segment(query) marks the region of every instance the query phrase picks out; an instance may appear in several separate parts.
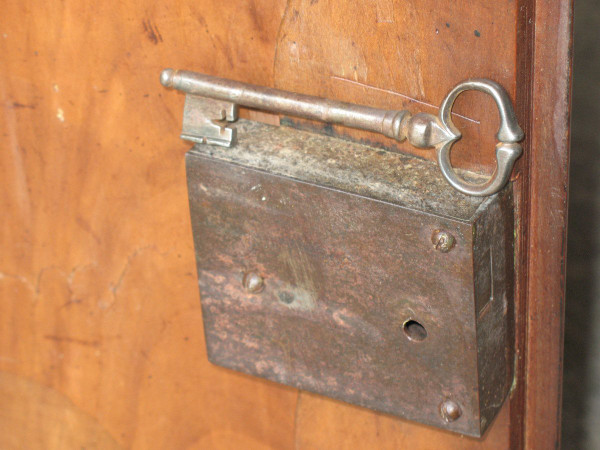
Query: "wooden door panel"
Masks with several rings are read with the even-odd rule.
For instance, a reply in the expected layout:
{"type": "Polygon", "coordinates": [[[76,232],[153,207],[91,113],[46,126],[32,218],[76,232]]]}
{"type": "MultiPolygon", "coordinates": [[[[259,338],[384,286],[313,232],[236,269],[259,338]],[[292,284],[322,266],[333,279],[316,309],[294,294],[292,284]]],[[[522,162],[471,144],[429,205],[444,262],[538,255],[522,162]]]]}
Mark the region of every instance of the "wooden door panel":
{"type": "Polygon", "coordinates": [[[176,137],[182,99],[165,95],[157,79],[163,65],[193,66],[202,61],[202,70],[251,79],[261,84],[272,84],[272,61],[283,4],[235,2],[157,4],[148,2],[105,4],[72,1],[62,2],[12,2],[4,5],[0,20],[2,136],[2,207],[9,220],[3,221],[3,250],[0,257],[0,316],[1,394],[2,410],[0,447],[63,448],[79,443],[107,448],[109,441],[122,448],[219,448],[243,442],[246,448],[293,448],[296,391],[214,367],[206,361],[188,209],[183,155],[188,146],[176,137]]]}
{"type": "MultiPolygon", "coordinates": [[[[552,190],[566,180],[568,97],[570,4],[545,0],[482,2],[424,0],[356,2],[337,0],[258,0],[147,2],[110,2],[8,0],[0,16],[0,144],[1,202],[4,214],[0,263],[0,448],[241,448],[520,448],[528,426],[528,444],[556,441],[558,434],[537,425],[552,423],[554,397],[543,404],[544,393],[532,381],[529,399],[525,374],[530,365],[546,390],[558,384],[560,369],[544,379],[545,368],[558,366],[560,336],[544,324],[561,325],[560,276],[547,284],[548,273],[561,271],[561,245],[545,242],[556,265],[543,260],[536,226],[559,236],[564,227],[565,193],[552,190]],[[184,96],[166,92],[157,81],[161,69],[169,66],[376,106],[433,112],[449,89],[464,77],[489,77],[503,84],[512,96],[528,135],[526,152],[517,169],[518,231],[518,376],[513,395],[483,440],[466,438],[218,368],[206,361],[183,161],[188,144],[178,138],[184,96]],[[564,91],[558,116],[552,108],[551,89],[564,91]],[[538,257],[528,273],[529,251],[538,257]],[[546,76],[561,62],[560,76],[546,76]],[[528,291],[538,302],[528,310],[528,291]],[[528,341],[535,345],[536,353],[525,352],[528,341]],[[543,117],[555,117],[551,129],[543,117]],[[540,347],[552,340],[551,352],[540,347]],[[530,192],[537,192],[538,200],[530,202],[530,192]],[[533,60],[535,35],[540,35],[533,60]],[[550,198],[553,210],[543,207],[550,198]]],[[[498,114],[492,100],[480,94],[468,94],[457,99],[456,122],[466,135],[452,156],[456,165],[491,172],[498,114]]],[[[337,132],[390,145],[376,137],[344,129],[337,132]]],[[[399,145],[399,149],[431,159],[433,153],[399,145]]]]}
{"type": "MultiPolygon", "coordinates": [[[[389,109],[408,109],[414,112],[423,111],[435,114],[447,93],[459,82],[472,77],[490,78],[500,83],[514,96],[516,83],[516,2],[510,0],[476,5],[469,1],[403,0],[379,0],[372,2],[348,2],[337,0],[290,0],[287,5],[278,37],[274,66],[274,82],[278,88],[389,109]]],[[[465,136],[453,149],[453,162],[459,166],[491,174],[495,163],[495,136],[498,124],[497,113],[492,99],[480,93],[466,93],[456,100],[454,120],[465,136]]],[[[422,150],[376,135],[346,129],[339,132],[431,159],[435,159],[435,151],[422,150]]]]}
{"type": "Polygon", "coordinates": [[[324,397],[301,391],[298,403],[298,411],[296,417],[296,445],[302,449],[325,448],[334,448],[358,450],[381,449],[442,449],[455,450],[492,449],[509,449],[509,431],[510,419],[507,405],[501,410],[493,425],[486,433],[482,439],[461,436],[441,430],[398,419],[388,415],[374,413],[366,409],[334,401],[324,397]]]}

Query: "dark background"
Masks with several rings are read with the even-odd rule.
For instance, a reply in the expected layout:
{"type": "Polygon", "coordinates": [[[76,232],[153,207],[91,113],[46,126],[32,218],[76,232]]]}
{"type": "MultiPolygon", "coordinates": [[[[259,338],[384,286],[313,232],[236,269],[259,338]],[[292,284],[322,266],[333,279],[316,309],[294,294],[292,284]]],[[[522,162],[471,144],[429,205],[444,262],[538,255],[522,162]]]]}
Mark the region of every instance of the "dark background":
{"type": "Polygon", "coordinates": [[[598,250],[600,243],[600,22],[600,2],[596,0],[575,0],[575,34],[570,187],[565,344],[564,352],[563,427],[562,441],[564,449],[600,449],[600,282],[600,258],[598,250]]]}

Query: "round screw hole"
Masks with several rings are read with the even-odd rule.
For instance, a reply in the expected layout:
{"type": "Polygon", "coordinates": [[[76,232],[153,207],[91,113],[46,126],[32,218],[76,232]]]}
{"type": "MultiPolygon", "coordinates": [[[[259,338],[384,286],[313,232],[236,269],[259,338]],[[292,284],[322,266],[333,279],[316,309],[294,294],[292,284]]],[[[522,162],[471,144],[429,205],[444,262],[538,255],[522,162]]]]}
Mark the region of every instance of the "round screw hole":
{"type": "Polygon", "coordinates": [[[279,300],[283,303],[287,305],[289,305],[295,301],[293,294],[286,291],[284,291],[278,293],[279,300]]]}
{"type": "Polygon", "coordinates": [[[408,338],[412,341],[420,342],[424,340],[427,336],[427,332],[425,328],[420,323],[416,321],[411,319],[404,323],[403,328],[404,332],[408,338]]]}

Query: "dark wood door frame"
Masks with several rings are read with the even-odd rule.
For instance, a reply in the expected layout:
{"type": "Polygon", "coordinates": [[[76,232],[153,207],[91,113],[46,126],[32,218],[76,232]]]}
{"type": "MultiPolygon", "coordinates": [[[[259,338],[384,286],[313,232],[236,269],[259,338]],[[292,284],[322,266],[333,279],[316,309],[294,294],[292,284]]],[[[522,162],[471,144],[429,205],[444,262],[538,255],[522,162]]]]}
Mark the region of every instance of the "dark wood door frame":
{"type": "Polygon", "coordinates": [[[511,405],[511,448],[558,448],[560,444],[565,278],[571,95],[572,25],[573,4],[571,0],[521,0],[519,7],[518,71],[517,112],[526,132],[525,150],[517,176],[517,195],[519,199],[518,238],[516,325],[517,352],[515,393],[511,405]]]}

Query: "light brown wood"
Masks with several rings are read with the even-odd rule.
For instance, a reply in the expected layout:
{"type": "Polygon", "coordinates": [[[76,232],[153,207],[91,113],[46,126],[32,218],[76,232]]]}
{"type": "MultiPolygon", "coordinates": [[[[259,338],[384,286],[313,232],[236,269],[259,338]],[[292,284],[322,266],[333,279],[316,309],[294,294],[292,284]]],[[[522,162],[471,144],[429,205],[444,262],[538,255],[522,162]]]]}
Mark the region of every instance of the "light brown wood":
{"type": "Polygon", "coordinates": [[[293,448],[296,391],[211,366],[206,360],[186,192],[183,155],[188,146],[178,138],[183,98],[163,90],[157,79],[161,68],[170,65],[246,78],[258,83],[271,84],[276,34],[283,11],[283,3],[236,1],[232,2],[124,3],[107,4],[71,1],[60,4],[30,1],[4,3],[0,23],[0,111],[2,206],[4,216],[0,257],[0,392],[2,433],[0,448],[67,448],[94,443],[97,448],[110,448],[109,442],[120,448],[293,448]]]}
{"type": "MultiPolygon", "coordinates": [[[[542,389],[534,386],[557,361],[559,335],[549,330],[553,346],[548,358],[535,358],[546,339],[543,326],[549,316],[557,327],[562,323],[559,295],[562,279],[553,284],[545,303],[529,309],[530,343],[539,346],[526,356],[527,324],[521,316],[517,324],[521,362],[514,395],[482,441],[465,438],[217,368],[206,361],[186,191],[183,155],[189,146],[178,138],[184,97],[163,89],[157,79],[162,68],[171,66],[370,105],[434,112],[445,94],[458,81],[471,77],[489,77],[503,84],[521,105],[520,119],[528,129],[536,96],[531,101],[533,61],[526,63],[532,33],[521,35],[525,24],[538,20],[539,40],[536,45],[538,92],[545,89],[539,79],[569,57],[562,53],[546,55],[545,50],[565,49],[564,22],[558,44],[543,44],[569,6],[565,1],[556,11],[544,0],[485,2],[437,2],[429,0],[350,2],[338,0],[257,0],[94,3],[69,0],[60,3],[10,0],[3,5],[0,21],[0,160],[2,223],[0,266],[0,448],[361,448],[520,448],[526,428],[534,431],[555,410],[537,401],[560,374],[560,369],[542,389]],[[533,393],[525,417],[525,368],[537,377],[526,381],[533,393]]],[[[555,219],[546,230],[559,236],[564,229],[564,196],[552,194],[552,188],[567,178],[560,169],[544,182],[550,162],[565,166],[565,127],[556,135],[542,134],[527,148],[537,156],[520,160],[520,276],[518,312],[526,313],[528,302],[538,302],[548,276],[534,227],[555,219]],[[537,255],[535,283],[527,287],[527,243],[537,255]],[[554,197],[561,212],[556,218],[544,205],[554,197]],[[529,198],[534,192],[539,199],[528,213],[529,198]],[[554,144],[559,146],[555,159],[545,151],[554,144]]],[[[466,136],[452,156],[458,165],[491,172],[497,112],[490,99],[475,93],[458,99],[455,111],[481,123],[455,118],[466,136]]],[[[547,101],[536,110],[539,118],[551,116],[550,96],[540,94],[547,101]]],[[[431,158],[432,153],[401,145],[400,150],[431,158]]],[[[564,72],[546,88],[565,89],[564,72]]],[[[530,430],[528,445],[532,449],[541,435],[530,430]]],[[[558,258],[560,248],[553,239],[550,254],[558,258]]],[[[375,137],[337,129],[364,140],[375,137]]],[[[534,126],[547,129],[542,118],[534,126]]]]}
{"type": "Polygon", "coordinates": [[[335,448],[352,450],[389,449],[442,449],[455,450],[494,449],[509,449],[509,409],[506,405],[499,414],[493,427],[480,439],[459,436],[455,434],[405,421],[383,414],[376,414],[366,409],[334,401],[318,395],[302,392],[298,403],[296,442],[297,446],[304,449],[323,448],[335,448]]]}
{"type": "MultiPolygon", "coordinates": [[[[500,83],[514,96],[516,81],[516,28],[517,6],[514,1],[504,0],[487,5],[465,0],[446,2],[431,0],[357,2],[289,0],[281,25],[274,65],[276,87],[304,93],[391,109],[408,109],[414,112],[422,111],[437,114],[438,108],[447,93],[459,82],[472,77],[489,78],[500,83]]],[[[489,173],[493,171],[498,120],[497,110],[491,98],[479,93],[467,92],[456,100],[453,119],[464,136],[452,151],[453,163],[463,167],[489,173]]],[[[336,128],[341,133],[379,143],[430,159],[435,159],[435,151],[422,150],[378,136],[352,130],[336,128]]]]}

